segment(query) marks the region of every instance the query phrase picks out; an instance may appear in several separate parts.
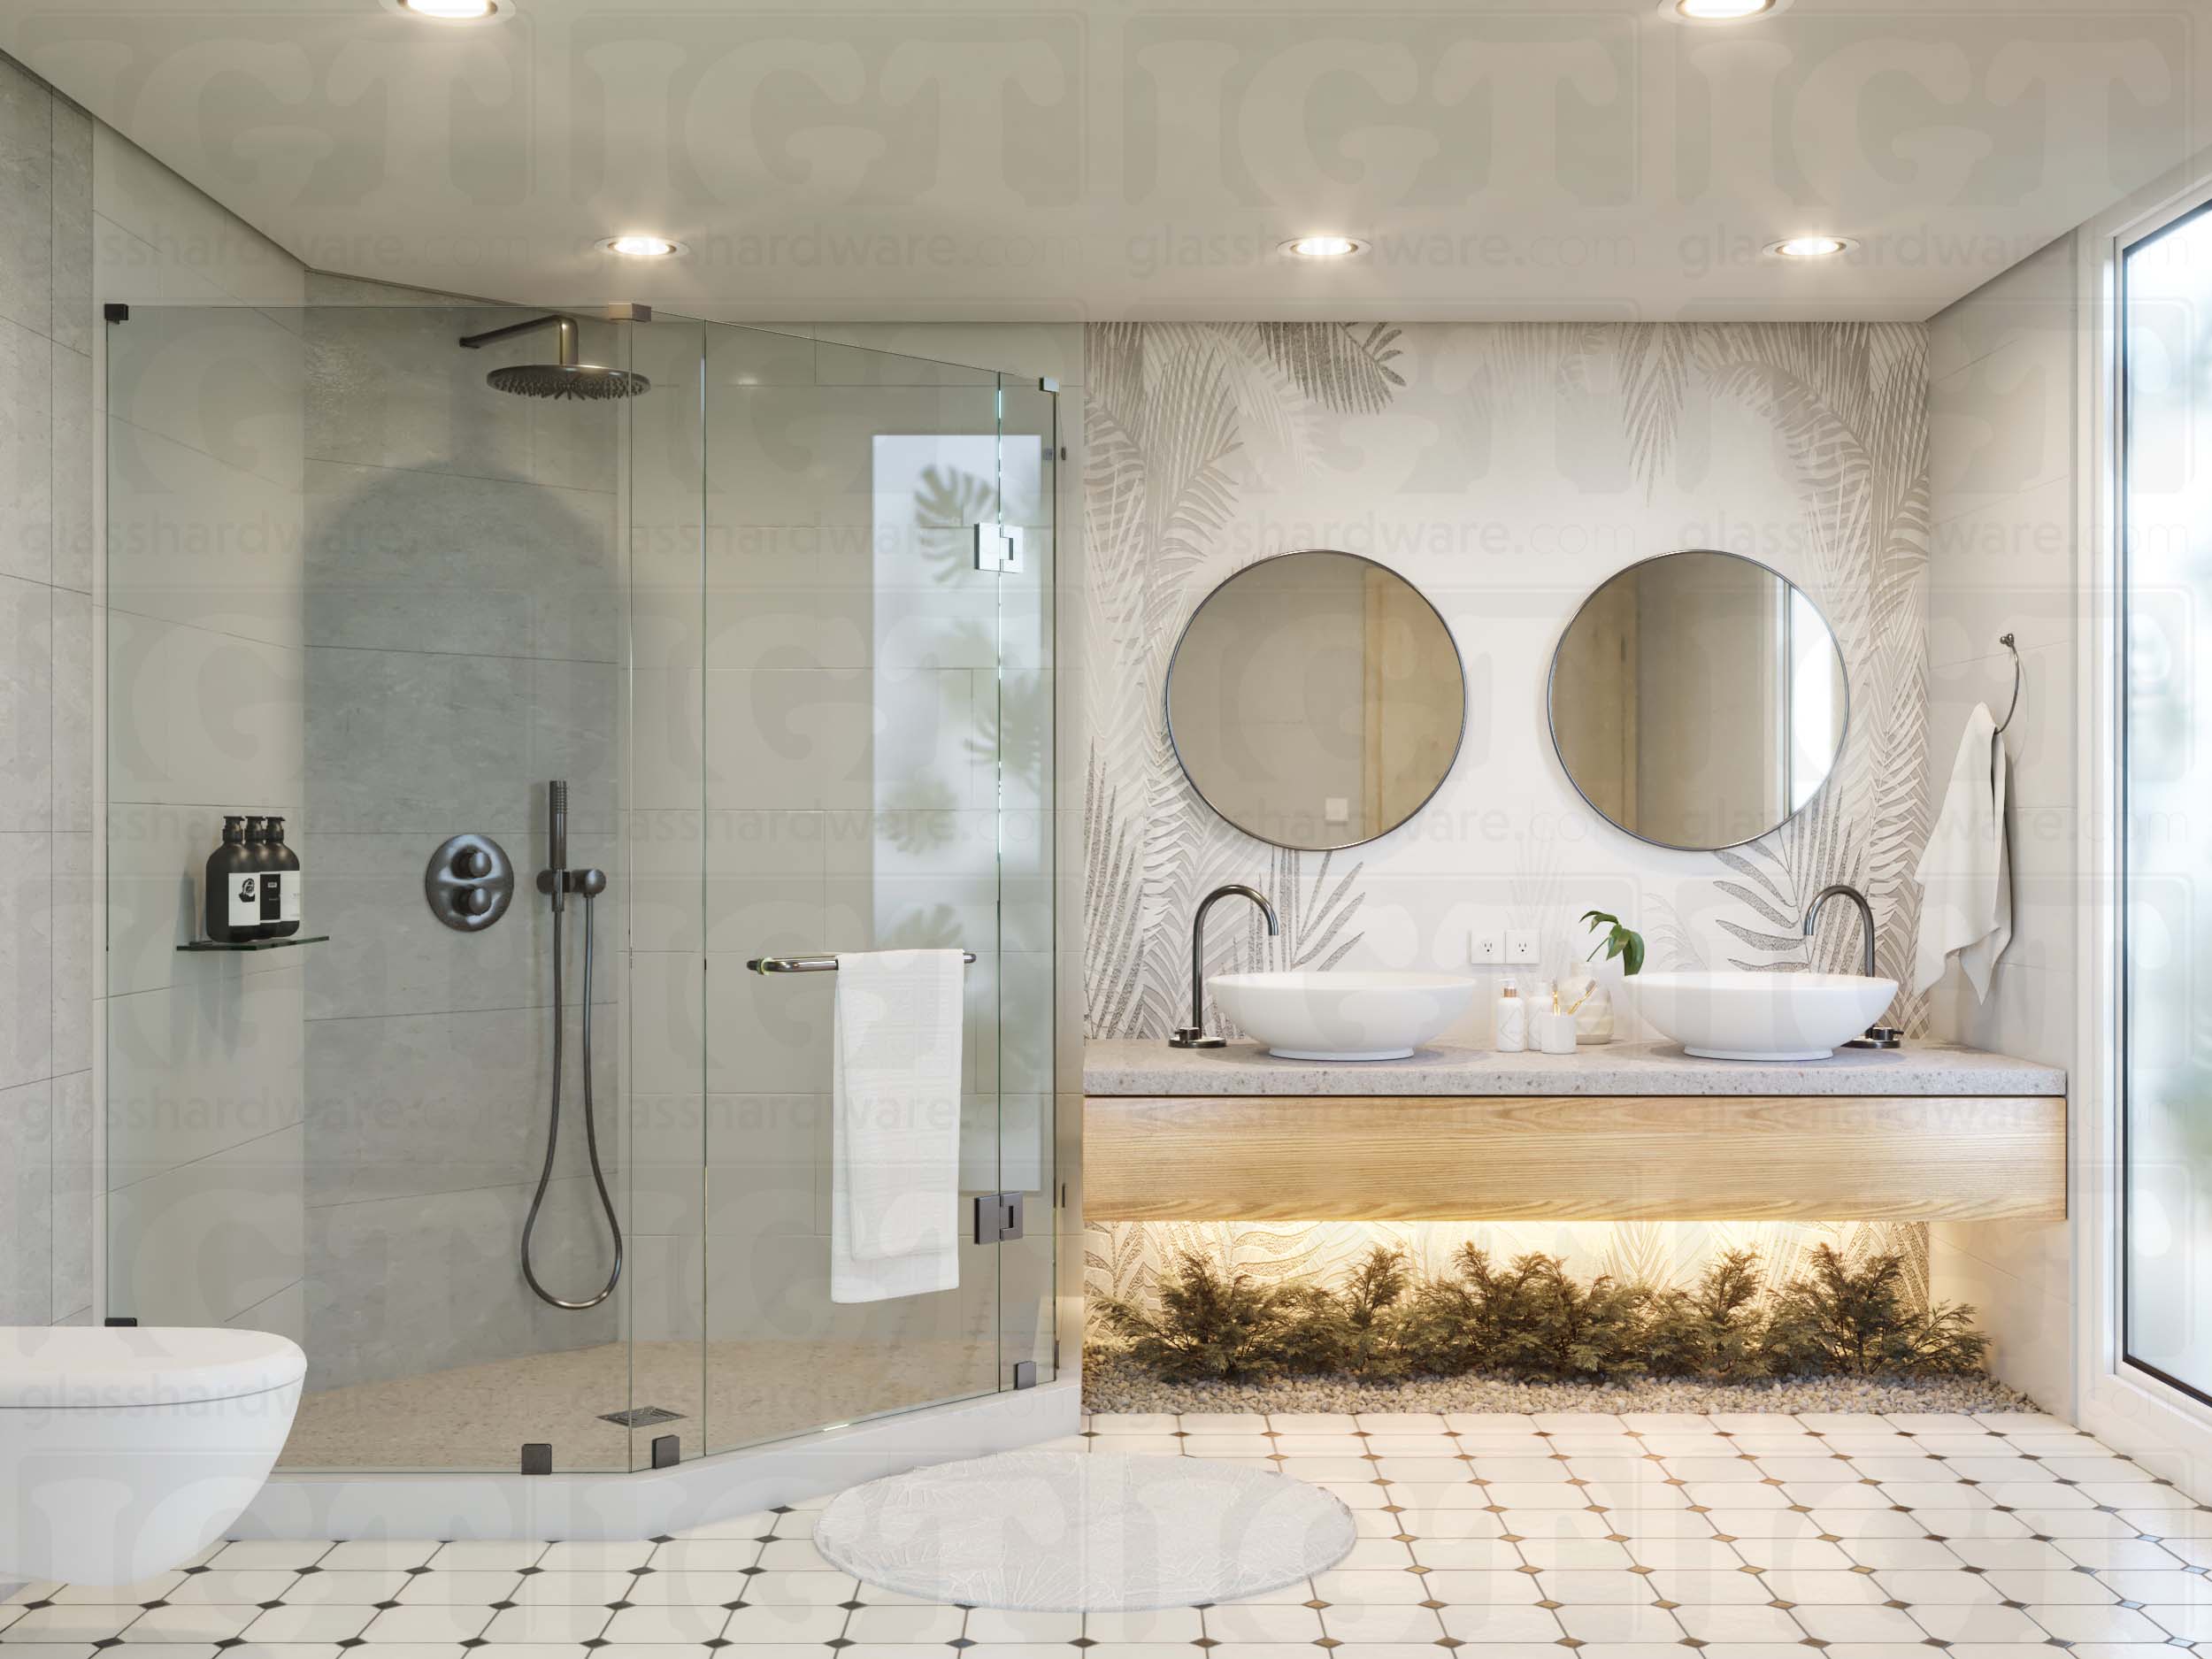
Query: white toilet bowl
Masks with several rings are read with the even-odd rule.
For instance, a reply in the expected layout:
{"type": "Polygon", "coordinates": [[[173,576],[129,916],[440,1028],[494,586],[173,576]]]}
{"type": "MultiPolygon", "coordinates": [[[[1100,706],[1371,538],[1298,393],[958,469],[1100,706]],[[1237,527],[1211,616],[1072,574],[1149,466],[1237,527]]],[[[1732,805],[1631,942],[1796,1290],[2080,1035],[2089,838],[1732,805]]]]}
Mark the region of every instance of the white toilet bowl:
{"type": "Polygon", "coordinates": [[[0,1578],[106,1585],[129,1584],[186,1563],[221,1536],[262,1486],[288,1436],[302,1389],[306,1359],[296,1343],[273,1334],[220,1328],[0,1327],[0,1578]]]}

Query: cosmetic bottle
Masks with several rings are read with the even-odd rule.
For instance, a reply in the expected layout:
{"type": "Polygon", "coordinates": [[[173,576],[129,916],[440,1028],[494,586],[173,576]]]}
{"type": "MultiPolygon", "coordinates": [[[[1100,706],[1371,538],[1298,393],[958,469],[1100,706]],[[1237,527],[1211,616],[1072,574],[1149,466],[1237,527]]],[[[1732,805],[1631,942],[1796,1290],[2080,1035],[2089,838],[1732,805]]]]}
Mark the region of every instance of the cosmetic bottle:
{"type": "Polygon", "coordinates": [[[251,928],[240,937],[258,940],[272,938],[278,918],[280,884],[274,867],[269,832],[269,819],[261,816],[249,816],[245,821],[245,848],[248,858],[247,868],[255,879],[251,928]]]}
{"type": "Polygon", "coordinates": [[[1509,976],[1502,983],[1495,1006],[1494,1047],[1500,1053],[1517,1053],[1526,1049],[1526,1007],[1519,997],[1516,981],[1509,976]]]}
{"type": "Polygon", "coordinates": [[[238,815],[225,817],[222,841],[206,860],[204,913],[207,938],[214,942],[240,942],[257,937],[259,923],[259,886],[245,841],[245,819],[238,815]]]}
{"type": "Polygon", "coordinates": [[[271,934],[274,937],[289,937],[300,932],[302,910],[302,878],[300,859],[284,841],[285,820],[280,816],[268,818],[269,878],[278,881],[276,902],[277,918],[271,934]]]}

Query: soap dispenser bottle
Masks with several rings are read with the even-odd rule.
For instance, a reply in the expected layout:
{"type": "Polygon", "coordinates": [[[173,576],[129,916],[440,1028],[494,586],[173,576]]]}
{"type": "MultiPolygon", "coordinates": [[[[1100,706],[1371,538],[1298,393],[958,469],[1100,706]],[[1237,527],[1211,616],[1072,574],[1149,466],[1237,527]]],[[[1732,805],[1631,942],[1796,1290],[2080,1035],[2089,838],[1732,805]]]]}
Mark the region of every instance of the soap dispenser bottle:
{"type": "Polygon", "coordinates": [[[264,879],[275,880],[278,885],[275,896],[276,919],[270,936],[288,938],[300,931],[302,913],[302,879],[300,859],[284,841],[285,819],[280,816],[268,818],[268,854],[269,873],[264,879]]]}
{"type": "Polygon", "coordinates": [[[1498,1052],[1517,1053],[1525,1051],[1527,1045],[1526,1006],[1519,997],[1516,981],[1509,976],[1502,986],[1494,1013],[1494,1048],[1498,1052]]]}
{"type": "Polygon", "coordinates": [[[225,817],[222,841],[206,860],[204,909],[206,934],[212,942],[242,942],[257,936],[259,908],[258,879],[245,840],[245,819],[240,816],[225,817]]]}
{"type": "Polygon", "coordinates": [[[243,939],[262,940],[271,937],[277,918],[279,882],[273,877],[267,818],[250,815],[245,821],[245,845],[248,870],[253,877],[252,909],[250,930],[239,935],[243,939]]]}

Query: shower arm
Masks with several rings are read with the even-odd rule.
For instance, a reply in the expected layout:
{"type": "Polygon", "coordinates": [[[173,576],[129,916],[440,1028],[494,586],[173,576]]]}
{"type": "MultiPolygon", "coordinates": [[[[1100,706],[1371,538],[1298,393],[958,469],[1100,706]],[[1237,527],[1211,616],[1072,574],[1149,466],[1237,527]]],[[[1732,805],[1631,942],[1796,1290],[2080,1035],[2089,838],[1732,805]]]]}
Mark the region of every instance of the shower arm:
{"type": "Polygon", "coordinates": [[[563,314],[549,314],[460,338],[457,342],[462,347],[473,349],[492,343],[532,334],[551,326],[557,330],[557,363],[563,367],[577,367],[579,359],[579,330],[575,319],[563,314]]]}

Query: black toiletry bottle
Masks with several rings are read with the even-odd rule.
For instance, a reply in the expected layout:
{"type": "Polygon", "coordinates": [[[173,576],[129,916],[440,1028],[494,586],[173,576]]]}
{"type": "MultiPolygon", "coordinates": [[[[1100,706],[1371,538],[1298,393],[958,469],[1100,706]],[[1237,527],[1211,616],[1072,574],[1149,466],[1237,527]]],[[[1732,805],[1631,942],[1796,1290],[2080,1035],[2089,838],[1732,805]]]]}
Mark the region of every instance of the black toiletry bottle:
{"type": "Polygon", "coordinates": [[[250,816],[246,819],[245,840],[249,872],[255,877],[255,887],[251,931],[241,936],[256,940],[269,939],[278,918],[280,883],[276,877],[270,841],[269,821],[265,817],[250,816]]]}
{"type": "Polygon", "coordinates": [[[208,857],[205,868],[204,917],[207,937],[216,942],[239,942],[258,936],[259,884],[245,840],[245,818],[238,816],[226,816],[221,843],[208,857]]]}
{"type": "Polygon", "coordinates": [[[300,859],[284,841],[284,820],[280,816],[268,818],[268,851],[271,872],[279,885],[276,904],[277,917],[272,937],[289,937],[299,933],[301,923],[302,878],[300,859]]]}

